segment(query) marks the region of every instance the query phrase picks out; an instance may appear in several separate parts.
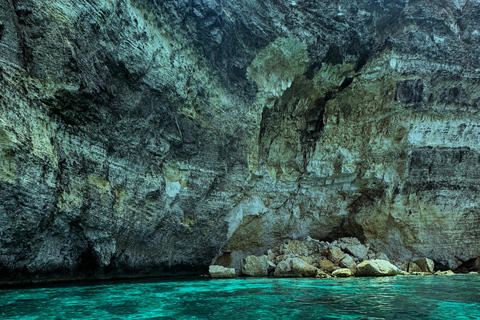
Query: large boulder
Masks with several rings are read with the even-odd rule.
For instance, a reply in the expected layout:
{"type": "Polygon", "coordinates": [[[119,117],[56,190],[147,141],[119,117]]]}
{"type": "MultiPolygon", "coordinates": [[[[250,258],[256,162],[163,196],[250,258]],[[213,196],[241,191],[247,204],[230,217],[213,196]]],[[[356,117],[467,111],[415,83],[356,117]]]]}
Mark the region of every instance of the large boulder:
{"type": "Polygon", "coordinates": [[[275,270],[274,275],[276,277],[316,277],[319,270],[315,267],[307,263],[303,260],[299,258],[289,258],[279,262],[275,270]]]}
{"type": "Polygon", "coordinates": [[[256,277],[261,277],[268,276],[269,264],[268,257],[265,255],[259,257],[251,255],[244,258],[242,262],[242,273],[249,276],[256,277]]]}
{"type": "Polygon", "coordinates": [[[233,268],[227,268],[222,266],[216,265],[210,265],[209,268],[209,273],[212,278],[231,278],[235,277],[235,269],[233,268]]]}
{"type": "Polygon", "coordinates": [[[422,258],[415,261],[415,264],[418,265],[422,272],[434,273],[434,261],[428,258],[422,258]]]}
{"type": "Polygon", "coordinates": [[[401,272],[399,269],[388,261],[384,260],[367,260],[357,265],[356,276],[392,276],[400,274],[401,272]]]}
{"type": "Polygon", "coordinates": [[[339,264],[340,261],[345,258],[345,253],[338,247],[334,246],[330,246],[327,250],[327,258],[331,261],[336,264],[339,264]]]}
{"type": "Polygon", "coordinates": [[[321,260],[318,264],[319,267],[327,272],[331,273],[336,270],[340,268],[339,266],[334,264],[334,263],[329,260],[321,260]]]}
{"type": "Polygon", "coordinates": [[[408,266],[408,270],[407,271],[411,273],[416,272],[422,272],[422,269],[415,263],[414,262],[410,262],[408,266]]]}
{"type": "Polygon", "coordinates": [[[345,268],[335,270],[332,274],[332,276],[337,277],[350,277],[354,275],[354,274],[351,269],[345,268]]]}
{"type": "Polygon", "coordinates": [[[345,252],[351,255],[359,261],[363,261],[367,257],[368,251],[368,247],[361,243],[359,239],[352,237],[348,237],[344,238],[340,238],[331,244],[334,245],[340,248],[345,252]]]}
{"type": "Polygon", "coordinates": [[[356,264],[354,260],[351,255],[345,254],[345,256],[339,263],[341,267],[350,269],[351,270],[354,272],[356,269],[356,264]]]}

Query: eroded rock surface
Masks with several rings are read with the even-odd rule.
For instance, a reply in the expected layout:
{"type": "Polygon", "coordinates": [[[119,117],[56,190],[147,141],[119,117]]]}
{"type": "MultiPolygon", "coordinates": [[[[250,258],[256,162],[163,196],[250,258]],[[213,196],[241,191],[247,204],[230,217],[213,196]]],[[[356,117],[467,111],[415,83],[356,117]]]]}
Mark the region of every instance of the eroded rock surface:
{"type": "Polygon", "coordinates": [[[394,276],[400,274],[401,272],[399,269],[388,261],[384,260],[366,260],[357,265],[356,275],[361,276],[394,276]]]}
{"type": "MultiPolygon", "coordinates": [[[[0,276],[9,280],[90,278],[191,273],[206,273],[213,259],[239,264],[246,255],[259,255],[289,239],[312,238],[331,241],[343,237],[357,237],[365,246],[335,244],[356,260],[364,259],[368,246],[396,261],[410,261],[426,255],[442,266],[454,269],[480,256],[478,185],[480,181],[479,147],[480,127],[478,76],[480,69],[480,4],[476,1],[268,1],[133,1],[41,0],[0,0],[0,276]]],[[[292,246],[284,251],[316,250],[292,246]]]]}

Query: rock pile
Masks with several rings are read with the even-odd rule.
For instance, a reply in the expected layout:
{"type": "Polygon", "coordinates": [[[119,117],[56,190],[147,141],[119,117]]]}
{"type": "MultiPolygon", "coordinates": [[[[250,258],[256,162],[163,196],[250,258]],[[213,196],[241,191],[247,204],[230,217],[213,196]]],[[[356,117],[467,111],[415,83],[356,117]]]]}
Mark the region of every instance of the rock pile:
{"type": "MultiPolygon", "coordinates": [[[[434,262],[430,259],[424,257],[413,261],[407,261],[400,263],[393,263],[389,261],[385,254],[373,251],[369,245],[362,244],[359,239],[352,237],[341,238],[330,243],[309,238],[305,240],[290,240],[276,248],[268,250],[265,255],[259,256],[250,255],[242,259],[241,275],[255,277],[312,277],[323,278],[332,277],[375,276],[416,275],[445,274],[453,274],[453,272],[434,272],[434,262]]],[[[219,277],[217,273],[211,277],[219,277]]],[[[227,276],[232,276],[230,271],[227,276]]]]}

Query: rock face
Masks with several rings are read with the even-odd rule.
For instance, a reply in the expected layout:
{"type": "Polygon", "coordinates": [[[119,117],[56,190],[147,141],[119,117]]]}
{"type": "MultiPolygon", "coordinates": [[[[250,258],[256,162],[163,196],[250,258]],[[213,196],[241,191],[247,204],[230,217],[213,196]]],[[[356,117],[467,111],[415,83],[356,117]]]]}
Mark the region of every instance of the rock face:
{"type": "MultiPolygon", "coordinates": [[[[9,281],[206,273],[210,262],[220,259],[239,264],[248,255],[261,254],[289,239],[315,238],[331,241],[343,237],[355,237],[392,260],[409,261],[415,257],[428,256],[441,266],[454,269],[480,255],[478,186],[480,182],[480,93],[477,80],[480,67],[480,2],[460,0],[407,1],[403,0],[357,1],[176,1],[122,0],[115,1],[61,0],[0,0],[0,229],[0,278],[9,281]]],[[[356,259],[364,259],[365,248],[334,244],[356,259]]]]}
{"type": "Polygon", "coordinates": [[[400,274],[401,272],[396,266],[392,265],[389,261],[383,260],[365,260],[357,266],[356,275],[361,276],[394,276],[400,274]]]}

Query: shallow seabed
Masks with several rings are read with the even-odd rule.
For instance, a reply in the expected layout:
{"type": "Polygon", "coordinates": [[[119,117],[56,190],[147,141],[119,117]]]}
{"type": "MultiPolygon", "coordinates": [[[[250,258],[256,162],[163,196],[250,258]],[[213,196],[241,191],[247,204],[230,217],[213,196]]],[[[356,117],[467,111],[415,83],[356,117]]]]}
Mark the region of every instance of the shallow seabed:
{"type": "Polygon", "coordinates": [[[406,276],[374,278],[320,279],[261,279],[257,278],[222,280],[199,279],[151,280],[63,285],[54,287],[0,290],[0,319],[220,319],[224,320],[235,319],[480,319],[480,275],[455,275],[451,276],[406,276]]]}

